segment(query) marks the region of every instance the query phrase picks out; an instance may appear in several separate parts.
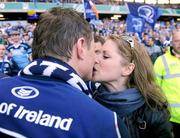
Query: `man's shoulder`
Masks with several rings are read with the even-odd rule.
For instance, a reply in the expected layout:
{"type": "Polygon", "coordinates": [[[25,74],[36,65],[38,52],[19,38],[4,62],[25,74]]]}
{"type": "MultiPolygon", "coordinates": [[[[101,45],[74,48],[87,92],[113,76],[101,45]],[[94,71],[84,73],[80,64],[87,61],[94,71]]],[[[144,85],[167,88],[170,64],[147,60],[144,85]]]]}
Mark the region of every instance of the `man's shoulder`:
{"type": "Polygon", "coordinates": [[[20,46],[27,48],[32,48],[26,43],[22,42],[21,41],[20,46]]]}
{"type": "Polygon", "coordinates": [[[0,79],[10,78],[9,77],[9,76],[5,74],[0,72],[0,79]]]}
{"type": "Polygon", "coordinates": [[[11,42],[7,47],[6,49],[9,50],[10,49],[14,49],[14,46],[11,42]]]}

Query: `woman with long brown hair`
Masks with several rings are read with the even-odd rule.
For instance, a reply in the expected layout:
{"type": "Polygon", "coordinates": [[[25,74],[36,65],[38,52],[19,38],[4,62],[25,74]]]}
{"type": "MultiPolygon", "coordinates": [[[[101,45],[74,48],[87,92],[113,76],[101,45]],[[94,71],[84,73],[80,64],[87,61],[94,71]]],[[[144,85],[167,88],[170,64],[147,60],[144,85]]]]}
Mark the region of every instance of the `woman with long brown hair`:
{"type": "Polygon", "coordinates": [[[95,65],[93,75],[93,81],[102,83],[94,93],[94,97],[97,101],[105,106],[110,109],[116,112],[125,122],[130,133],[133,138],[172,138],[172,127],[169,121],[169,116],[168,105],[166,99],[162,94],[161,89],[156,83],[155,76],[152,63],[144,47],[139,44],[136,40],[131,37],[125,35],[117,36],[112,35],[107,38],[102,48],[102,59],[95,65]]]}

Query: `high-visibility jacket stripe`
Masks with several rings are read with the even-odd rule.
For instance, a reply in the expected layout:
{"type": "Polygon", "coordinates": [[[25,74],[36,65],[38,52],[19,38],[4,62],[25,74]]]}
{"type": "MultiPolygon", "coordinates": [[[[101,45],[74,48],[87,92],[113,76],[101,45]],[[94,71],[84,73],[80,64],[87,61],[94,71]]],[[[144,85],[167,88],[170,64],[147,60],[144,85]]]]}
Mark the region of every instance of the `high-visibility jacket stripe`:
{"type": "Polygon", "coordinates": [[[169,74],[171,75],[167,75],[163,77],[165,79],[178,78],[180,77],[180,74],[169,74]]]}
{"type": "Polygon", "coordinates": [[[164,65],[166,73],[166,75],[170,75],[170,73],[168,65],[166,59],[164,55],[162,55],[162,61],[164,65]]]}
{"type": "Polygon", "coordinates": [[[175,74],[171,74],[170,71],[170,70],[167,63],[166,59],[164,55],[160,56],[162,57],[162,61],[164,65],[165,69],[166,75],[162,76],[157,74],[156,73],[157,77],[165,79],[169,79],[176,78],[180,77],[180,73],[175,74]]]}
{"type": "Polygon", "coordinates": [[[170,107],[173,108],[180,108],[180,103],[175,103],[177,104],[170,104],[170,107]]]}

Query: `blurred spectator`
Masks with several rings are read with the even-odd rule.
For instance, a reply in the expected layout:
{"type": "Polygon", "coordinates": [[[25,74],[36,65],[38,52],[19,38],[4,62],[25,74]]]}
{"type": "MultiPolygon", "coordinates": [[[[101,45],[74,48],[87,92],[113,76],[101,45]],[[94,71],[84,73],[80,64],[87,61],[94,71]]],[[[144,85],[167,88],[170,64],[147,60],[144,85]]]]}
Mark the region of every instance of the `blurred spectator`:
{"type": "Polygon", "coordinates": [[[169,47],[171,42],[170,43],[170,39],[168,40],[165,36],[161,35],[159,39],[160,45],[160,46],[162,49],[162,50],[164,54],[167,50],[167,47],[169,47]]]}
{"type": "Polygon", "coordinates": [[[6,55],[6,49],[4,45],[2,44],[0,44],[0,72],[4,74],[11,75],[12,71],[12,64],[10,60],[8,60],[8,57],[6,55]]]}
{"type": "Polygon", "coordinates": [[[3,33],[0,29],[0,44],[4,44],[5,42],[4,38],[3,37],[3,33]]]}
{"type": "Polygon", "coordinates": [[[145,46],[149,44],[146,43],[148,43],[149,37],[148,33],[143,33],[142,36],[142,42],[145,46]]]}
{"type": "Polygon", "coordinates": [[[12,40],[12,43],[8,45],[7,50],[10,54],[11,55],[14,66],[14,68],[13,72],[15,76],[18,72],[18,71],[22,69],[30,63],[31,59],[31,55],[32,51],[31,47],[27,44],[22,42],[20,37],[20,33],[18,31],[14,30],[9,33],[12,40]]]}
{"type": "Polygon", "coordinates": [[[175,25],[176,27],[176,29],[180,29],[180,22],[175,25]]]}
{"type": "Polygon", "coordinates": [[[12,31],[12,27],[10,23],[7,23],[5,26],[5,30],[6,34],[8,34],[12,31]]]}
{"type": "Polygon", "coordinates": [[[157,75],[157,80],[160,86],[162,87],[163,91],[165,94],[169,103],[170,103],[171,113],[171,119],[170,121],[172,122],[175,136],[175,138],[179,138],[180,122],[180,84],[179,86],[180,78],[180,31],[179,29],[173,31],[172,43],[172,47],[170,47],[168,51],[163,55],[158,58],[155,63],[154,68],[157,75]]]}
{"type": "Polygon", "coordinates": [[[161,48],[160,47],[160,46],[155,45],[154,40],[152,37],[148,37],[147,44],[146,43],[145,47],[151,59],[152,63],[154,63],[158,56],[162,55],[163,53],[161,48]]]}
{"type": "Polygon", "coordinates": [[[23,43],[27,43],[29,46],[33,46],[32,45],[33,38],[29,36],[29,34],[25,32],[23,35],[23,43]]]}

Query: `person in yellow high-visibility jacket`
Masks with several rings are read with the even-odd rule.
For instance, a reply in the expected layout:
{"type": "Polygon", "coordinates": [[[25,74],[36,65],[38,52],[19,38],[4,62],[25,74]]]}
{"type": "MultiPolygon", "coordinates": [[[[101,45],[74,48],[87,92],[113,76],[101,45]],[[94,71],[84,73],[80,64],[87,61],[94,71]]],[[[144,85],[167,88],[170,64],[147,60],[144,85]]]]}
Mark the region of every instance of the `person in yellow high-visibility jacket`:
{"type": "Polygon", "coordinates": [[[157,76],[157,80],[162,89],[165,94],[170,105],[171,118],[170,121],[171,121],[173,125],[173,129],[175,137],[176,138],[177,138],[178,134],[180,130],[180,29],[176,30],[174,30],[172,34],[172,45],[166,53],[158,58],[155,62],[154,66],[155,72],[157,76]]]}

